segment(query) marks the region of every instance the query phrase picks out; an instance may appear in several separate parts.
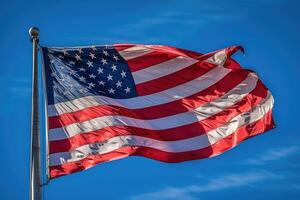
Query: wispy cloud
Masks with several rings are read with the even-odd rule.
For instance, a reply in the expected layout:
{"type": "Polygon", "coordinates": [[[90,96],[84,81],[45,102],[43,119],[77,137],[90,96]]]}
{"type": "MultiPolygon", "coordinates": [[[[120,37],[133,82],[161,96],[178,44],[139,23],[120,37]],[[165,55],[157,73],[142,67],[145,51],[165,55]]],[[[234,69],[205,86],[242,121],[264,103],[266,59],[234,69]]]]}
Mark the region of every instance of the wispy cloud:
{"type": "Polygon", "coordinates": [[[7,85],[8,83],[8,87],[5,88],[11,97],[22,98],[26,98],[30,97],[31,91],[31,79],[27,78],[19,78],[13,77],[15,78],[7,77],[3,77],[0,79],[0,83],[4,84],[2,85],[7,85]]]}
{"type": "Polygon", "coordinates": [[[268,150],[257,156],[252,158],[246,159],[244,163],[246,164],[257,165],[261,165],[265,164],[270,161],[273,161],[285,158],[288,156],[300,153],[299,147],[295,146],[289,146],[291,147],[286,147],[282,148],[272,149],[268,150]]]}
{"type": "MultiPolygon", "coordinates": [[[[141,32],[147,32],[158,28],[167,26],[171,29],[177,30],[172,32],[172,35],[179,32],[188,30],[193,31],[197,30],[197,26],[203,28],[205,24],[211,23],[228,21],[233,19],[239,17],[239,14],[230,12],[221,13],[214,8],[209,7],[207,8],[203,9],[202,7],[203,11],[199,10],[199,15],[195,15],[183,10],[181,11],[166,11],[154,13],[151,13],[151,15],[146,15],[134,21],[129,21],[120,28],[122,30],[122,34],[126,33],[128,35],[140,35],[141,32]],[[187,28],[183,30],[181,28],[187,28]]],[[[111,33],[112,34],[118,33],[118,31],[112,28],[111,33]]]]}
{"type": "MultiPolygon", "coordinates": [[[[290,185],[286,188],[283,187],[282,184],[276,184],[279,180],[284,181],[292,179],[299,179],[295,174],[290,174],[274,172],[257,169],[252,169],[251,171],[240,173],[230,173],[207,179],[203,176],[198,176],[201,180],[202,184],[193,184],[181,187],[165,187],[164,189],[152,192],[142,194],[131,197],[131,200],[196,200],[197,194],[205,192],[213,192],[225,190],[240,187],[256,187],[257,185],[262,186],[260,183],[268,183],[268,181],[272,181],[272,187],[274,188],[278,187],[280,189],[299,190],[299,184],[290,185]]],[[[300,148],[295,145],[287,147],[270,149],[264,152],[260,155],[255,156],[244,161],[243,164],[248,164],[257,166],[261,165],[274,161],[281,160],[289,156],[296,155],[300,153],[300,148]]],[[[266,184],[265,187],[269,187],[269,184],[266,184]]]]}
{"type": "Polygon", "coordinates": [[[196,2],[189,4],[184,1],[174,1],[176,0],[165,3],[160,2],[151,4],[151,9],[146,9],[134,11],[131,15],[121,16],[121,23],[117,26],[110,26],[104,27],[101,37],[96,37],[92,35],[73,36],[73,39],[80,40],[88,38],[100,43],[142,43],[146,41],[152,43],[167,43],[178,36],[185,37],[201,30],[206,31],[213,26],[223,25],[238,19],[247,18],[255,16],[254,14],[257,10],[262,9],[267,5],[273,3],[268,0],[261,1],[254,4],[251,2],[221,1],[213,0],[205,2],[196,2]],[[136,17],[131,17],[133,15],[136,17]]]}
{"type": "Polygon", "coordinates": [[[183,1],[172,1],[171,6],[164,7],[163,3],[161,9],[153,10],[148,13],[141,13],[141,17],[134,18],[134,20],[123,20],[123,26],[119,27],[118,26],[118,30],[112,29],[112,34],[118,33],[120,29],[122,34],[127,33],[125,34],[135,35],[141,32],[151,30],[160,26],[169,26],[171,29],[172,27],[177,30],[172,32],[172,34],[182,30],[178,28],[187,28],[181,31],[194,31],[198,29],[198,28],[205,29],[207,24],[212,24],[220,22],[224,23],[233,20],[243,18],[249,18],[250,14],[257,12],[258,9],[263,9],[266,5],[271,3],[276,4],[266,0],[258,2],[259,3],[254,4],[251,2],[244,2],[228,1],[224,2],[215,0],[211,0],[204,3],[200,2],[191,4],[187,4],[183,1]]]}
{"type": "Polygon", "coordinates": [[[266,180],[276,179],[281,178],[281,176],[265,171],[258,171],[260,172],[255,172],[237,173],[229,174],[207,180],[205,184],[193,185],[182,187],[168,187],[162,190],[157,191],[138,195],[131,198],[131,200],[188,200],[192,200],[196,199],[194,196],[195,194],[205,192],[210,192],[244,186],[253,186],[251,184],[266,180]]]}

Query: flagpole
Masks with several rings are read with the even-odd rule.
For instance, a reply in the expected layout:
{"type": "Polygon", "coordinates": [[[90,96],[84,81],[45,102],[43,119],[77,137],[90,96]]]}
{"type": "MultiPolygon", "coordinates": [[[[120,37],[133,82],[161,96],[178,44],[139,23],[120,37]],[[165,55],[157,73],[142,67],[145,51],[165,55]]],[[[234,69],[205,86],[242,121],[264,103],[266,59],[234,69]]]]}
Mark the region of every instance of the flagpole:
{"type": "Polygon", "coordinates": [[[30,170],[30,200],[41,200],[42,198],[41,178],[40,159],[40,139],[39,116],[39,104],[38,81],[38,60],[37,56],[38,52],[38,46],[39,38],[38,40],[39,29],[35,27],[31,27],[29,30],[29,34],[32,42],[33,50],[32,86],[32,101],[31,124],[31,135],[30,170]]]}

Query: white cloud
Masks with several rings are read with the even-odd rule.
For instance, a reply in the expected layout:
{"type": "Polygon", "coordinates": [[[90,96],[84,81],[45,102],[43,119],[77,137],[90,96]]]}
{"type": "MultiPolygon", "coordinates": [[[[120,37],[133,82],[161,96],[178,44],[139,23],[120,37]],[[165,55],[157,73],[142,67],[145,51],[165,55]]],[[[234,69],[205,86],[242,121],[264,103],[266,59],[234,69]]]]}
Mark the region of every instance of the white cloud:
{"type": "Polygon", "coordinates": [[[119,33],[129,35],[139,35],[150,30],[154,30],[159,27],[167,26],[171,29],[175,29],[171,33],[174,34],[179,31],[183,28],[182,32],[192,32],[198,29],[205,29],[207,26],[209,24],[229,22],[236,19],[246,18],[249,19],[250,14],[257,12],[258,9],[263,9],[264,7],[273,2],[264,1],[254,4],[251,2],[235,2],[227,1],[225,2],[214,0],[213,1],[201,2],[191,4],[187,4],[183,1],[173,1],[171,6],[164,7],[166,5],[159,3],[161,4],[161,8],[157,10],[152,10],[152,12],[143,13],[140,18],[138,15],[136,18],[126,20],[126,18],[122,21],[123,25],[117,29],[112,29],[111,34],[119,33]],[[118,30],[122,30],[121,32],[118,30]]]}
{"type": "Polygon", "coordinates": [[[258,172],[254,172],[238,173],[230,174],[214,178],[207,180],[205,184],[193,185],[182,187],[168,187],[164,189],[157,191],[138,195],[131,198],[131,200],[188,200],[192,200],[196,199],[194,196],[195,194],[205,192],[211,192],[238,187],[245,186],[251,186],[251,184],[265,180],[282,178],[280,176],[266,171],[262,171],[258,172]]]}
{"type": "Polygon", "coordinates": [[[22,98],[26,98],[30,97],[31,91],[31,79],[27,78],[17,77],[1,77],[0,80],[0,84],[7,85],[6,89],[5,87],[6,92],[8,92],[11,97],[22,98]]]}
{"type": "MultiPolygon", "coordinates": [[[[251,172],[239,173],[235,173],[227,174],[213,178],[207,179],[203,176],[199,176],[203,184],[197,184],[189,185],[181,187],[167,187],[161,190],[156,191],[142,194],[131,197],[131,200],[196,200],[196,194],[207,192],[212,192],[235,188],[240,187],[255,187],[261,182],[268,181],[272,181],[280,179],[283,180],[288,178],[286,174],[280,175],[267,171],[249,171],[251,172]]],[[[271,149],[253,158],[247,159],[244,163],[252,165],[262,165],[272,161],[280,160],[288,156],[295,155],[300,153],[300,148],[296,146],[290,146],[290,147],[271,149]]],[[[299,190],[299,184],[292,184],[294,185],[289,185],[286,189],[299,190]]],[[[278,187],[278,189],[285,189],[281,184],[278,187]]],[[[290,177],[297,178],[297,175],[293,174],[290,177]]],[[[274,188],[275,186],[271,186],[274,188]]]]}
{"type": "Polygon", "coordinates": [[[246,159],[245,164],[258,165],[262,165],[266,163],[266,162],[273,161],[285,158],[288,156],[299,153],[300,152],[298,147],[296,146],[292,146],[288,147],[275,149],[272,149],[268,150],[260,155],[257,156],[253,158],[246,159]]]}

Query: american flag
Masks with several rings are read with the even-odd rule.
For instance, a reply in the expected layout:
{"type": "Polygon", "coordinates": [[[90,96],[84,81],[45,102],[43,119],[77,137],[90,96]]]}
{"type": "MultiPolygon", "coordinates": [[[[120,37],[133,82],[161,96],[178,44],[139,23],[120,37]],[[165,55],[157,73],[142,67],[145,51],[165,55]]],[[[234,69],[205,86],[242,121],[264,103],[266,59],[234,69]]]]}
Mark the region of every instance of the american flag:
{"type": "Polygon", "coordinates": [[[48,161],[49,177],[53,178],[83,170],[91,167],[97,164],[130,156],[142,156],[165,162],[179,162],[216,156],[232,148],[244,140],[273,128],[272,109],[274,100],[271,94],[253,71],[244,69],[230,56],[239,50],[243,50],[240,46],[235,46],[205,54],[168,46],[150,45],[117,44],[115,45],[62,48],[42,47],[47,97],[48,133],[48,161]]]}

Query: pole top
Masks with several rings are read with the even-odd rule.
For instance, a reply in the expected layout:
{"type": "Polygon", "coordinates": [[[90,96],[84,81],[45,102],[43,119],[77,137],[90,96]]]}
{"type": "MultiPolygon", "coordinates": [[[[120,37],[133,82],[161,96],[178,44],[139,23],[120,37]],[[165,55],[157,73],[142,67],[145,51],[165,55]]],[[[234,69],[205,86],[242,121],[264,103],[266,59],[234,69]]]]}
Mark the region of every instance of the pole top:
{"type": "Polygon", "coordinates": [[[38,37],[39,33],[39,29],[36,27],[32,27],[29,29],[29,33],[31,40],[39,38],[38,37]]]}

